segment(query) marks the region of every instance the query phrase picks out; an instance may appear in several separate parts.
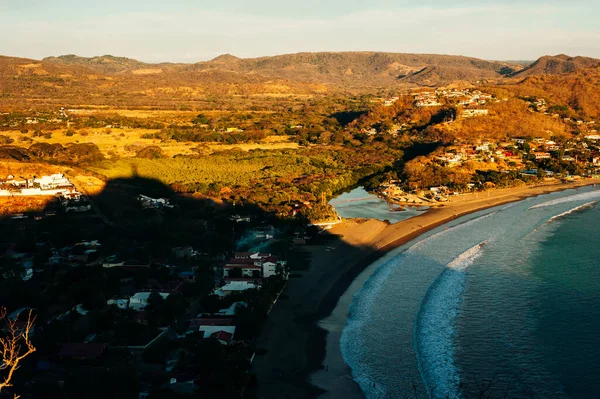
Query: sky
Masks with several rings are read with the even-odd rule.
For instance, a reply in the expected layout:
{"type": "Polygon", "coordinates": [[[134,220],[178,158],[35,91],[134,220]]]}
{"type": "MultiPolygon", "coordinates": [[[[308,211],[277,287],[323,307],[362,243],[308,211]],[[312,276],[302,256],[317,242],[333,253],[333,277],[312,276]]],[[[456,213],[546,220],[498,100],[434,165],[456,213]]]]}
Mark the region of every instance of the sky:
{"type": "Polygon", "coordinates": [[[429,53],[462,55],[493,60],[533,60],[548,54],[580,55],[600,58],[600,26],[597,22],[600,11],[600,1],[594,0],[341,0],[111,0],[0,0],[0,54],[38,59],[48,56],[75,54],[88,57],[108,54],[133,58],[148,62],[195,62],[207,60],[226,53],[245,58],[310,51],[380,51],[410,53],[429,53]]]}

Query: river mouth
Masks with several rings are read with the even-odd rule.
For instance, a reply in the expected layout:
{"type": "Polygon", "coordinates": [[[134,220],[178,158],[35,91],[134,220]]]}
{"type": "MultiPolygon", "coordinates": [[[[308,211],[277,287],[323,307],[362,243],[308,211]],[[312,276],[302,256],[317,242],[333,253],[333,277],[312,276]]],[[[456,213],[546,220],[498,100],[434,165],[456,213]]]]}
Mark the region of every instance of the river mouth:
{"type": "Polygon", "coordinates": [[[362,187],[358,187],[333,199],[329,202],[335,209],[339,216],[349,219],[353,218],[366,219],[373,219],[383,221],[387,221],[393,224],[424,213],[429,207],[412,207],[406,206],[402,208],[398,205],[389,206],[387,201],[368,192],[362,187]]]}

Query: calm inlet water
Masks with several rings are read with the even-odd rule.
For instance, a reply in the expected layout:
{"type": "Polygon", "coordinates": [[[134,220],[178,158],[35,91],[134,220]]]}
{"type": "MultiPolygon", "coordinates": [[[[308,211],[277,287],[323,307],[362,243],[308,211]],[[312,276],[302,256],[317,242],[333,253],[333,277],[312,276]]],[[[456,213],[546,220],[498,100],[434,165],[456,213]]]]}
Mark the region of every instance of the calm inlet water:
{"type": "Polygon", "coordinates": [[[424,207],[407,207],[401,211],[390,211],[387,201],[365,191],[361,186],[349,192],[341,195],[333,199],[329,202],[336,210],[339,215],[344,218],[367,218],[379,220],[387,220],[391,223],[395,223],[415,216],[424,212],[428,208],[424,207]]]}
{"type": "Polygon", "coordinates": [[[423,397],[427,393],[436,398],[473,396],[481,382],[493,379],[492,397],[523,398],[600,398],[600,246],[597,242],[600,235],[600,189],[585,188],[551,194],[480,212],[460,219],[435,231],[377,269],[354,298],[341,341],[342,354],[367,398],[393,398],[414,397],[413,388],[423,397]]]}

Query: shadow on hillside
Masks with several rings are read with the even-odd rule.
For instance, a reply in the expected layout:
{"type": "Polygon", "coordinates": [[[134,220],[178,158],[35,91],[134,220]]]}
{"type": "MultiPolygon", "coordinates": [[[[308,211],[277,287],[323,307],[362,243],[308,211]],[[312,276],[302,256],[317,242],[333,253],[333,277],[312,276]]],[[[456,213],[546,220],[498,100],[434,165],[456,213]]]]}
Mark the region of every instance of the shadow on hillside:
{"type": "MultiPolygon", "coordinates": [[[[258,348],[252,371],[258,377],[258,385],[250,379],[247,385],[252,392],[258,386],[259,397],[278,397],[281,392],[295,392],[300,396],[313,396],[317,390],[305,381],[310,372],[320,368],[324,357],[326,332],[314,324],[333,310],[339,297],[370,260],[366,258],[357,264],[356,257],[364,253],[362,248],[354,248],[326,231],[308,240],[309,248],[320,247],[324,256],[345,258],[347,262],[341,269],[328,267],[322,261],[319,268],[310,267],[310,251],[305,250],[306,221],[279,217],[251,204],[243,205],[179,195],[157,180],[136,177],[111,180],[99,194],[89,198],[94,208],[84,213],[66,213],[54,204],[48,205],[44,211],[26,214],[19,218],[5,216],[0,222],[0,254],[4,278],[0,281],[0,303],[10,311],[24,307],[36,309],[38,352],[29,359],[17,377],[15,392],[23,393],[23,397],[41,397],[34,388],[38,382],[47,390],[50,385],[59,397],[66,397],[70,389],[57,387],[74,383],[68,377],[76,370],[79,379],[93,385],[96,378],[82,378],[85,369],[95,376],[104,363],[93,363],[83,368],[80,363],[65,363],[56,356],[61,344],[71,342],[83,342],[94,334],[94,329],[107,328],[104,324],[111,323],[105,303],[116,292],[122,292],[124,278],[135,288],[147,284],[148,278],[158,279],[166,272],[158,266],[174,260],[172,248],[191,246],[199,253],[198,267],[217,266],[237,250],[251,250],[250,244],[240,246],[249,232],[267,227],[276,232],[276,240],[265,250],[286,259],[290,269],[290,279],[257,340],[251,333],[243,334],[249,348],[258,348]],[[52,319],[81,302],[91,303],[90,307],[96,306],[94,326],[82,325],[84,316],[73,321],[73,330],[58,332],[47,325],[52,319]],[[75,243],[97,240],[103,245],[96,255],[72,254],[75,243]],[[102,268],[101,263],[109,255],[132,265],[132,270],[114,275],[113,269],[102,268]],[[165,198],[173,208],[143,209],[138,198],[139,194],[154,198],[165,198]],[[27,281],[22,281],[14,267],[24,259],[28,261],[34,275],[27,281]],[[60,256],[68,256],[69,265],[51,259],[60,256]],[[136,265],[151,265],[150,269],[134,270],[136,265]],[[250,221],[236,221],[236,216],[249,217],[250,221]],[[7,253],[23,258],[7,259],[7,253]],[[330,245],[335,246],[334,252],[325,249],[330,245]]],[[[139,377],[135,383],[119,381],[120,385],[132,387],[151,383],[156,372],[165,378],[170,374],[163,370],[148,372],[145,364],[126,356],[118,364],[129,364],[139,377]]],[[[112,385],[97,377],[98,391],[106,395],[112,385]]],[[[111,356],[119,357],[118,351],[108,351],[111,356]]],[[[179,263],[194,265],[193,259],[179,263]]],[[[110,358],[105,367],[113,367],[110,358]]],[[[186,318],[195,316],[188,312],[186,318]]]]}
{"type": "Polygon", "coordinates": [[[358,119],[362,116],[367,114],[367,111],[342,111],[331,114],[330,117],[336,119],[340,125],[344,127],[348,125],[358,119]]]}

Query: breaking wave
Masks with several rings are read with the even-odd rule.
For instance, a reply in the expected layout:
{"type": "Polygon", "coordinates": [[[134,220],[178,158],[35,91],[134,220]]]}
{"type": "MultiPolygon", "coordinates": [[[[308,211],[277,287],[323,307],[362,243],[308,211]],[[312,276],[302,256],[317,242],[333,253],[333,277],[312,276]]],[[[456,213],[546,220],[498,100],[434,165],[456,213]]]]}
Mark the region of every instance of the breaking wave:
{"type": "Polygon", "coordinates": [[[456,335],[455,320],[458,315],[463,298],[465,287],[466,275],[465,271],[471,265],[482,255],[484,245],[488,241],[483,241],[464,252],[448,264],[428,290],[421,304],[415,326],[415,349],[422,379],[429,395],[434,398],[456,397],[460,384],[460,376],[454,361],[454,351],[453,343],[456,335]]]}
{"type": "Polygon", "coordinates": [[[363,369],[364,365],[361,361],[361,353],[363,349],[354,338],[358,335],[357,332],[361,330],[366,322],[374,302],[377,299],[385,281],[389,278],[394,266],[401,262],[401,257],[396,257],[386,262],[377,269],[371,277],[366,282],[363,288],[355,295],[349,310],[348,320],[340,338],[340,346],[344,362],[352,368],[352,373],[354,381],[358,383],[367,398],[385,398],[386,394],[386,390],[384,386],[372,380],[367,377],[368,373],[363,369]]]}
{"type": "Polygon", "coordinates": [[[600,198],[600,189],[595,191],[587,192],[573,195],[566,197],[556,199],[547,201],[530,207],[529,206],[528,210],[546,207],[565,203],[583,200],[587,200],[591,199],[600,198]]]}
{"type": "Polygon", "coordinates": [[[550,222],[556,220],[573,213],[581,210],[586,209],[593,207],[598,201],[593,201],[573,208],[567,211],[554,216],[549,219],[548,222],[550,222]]]}

